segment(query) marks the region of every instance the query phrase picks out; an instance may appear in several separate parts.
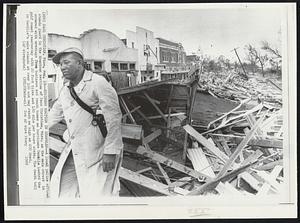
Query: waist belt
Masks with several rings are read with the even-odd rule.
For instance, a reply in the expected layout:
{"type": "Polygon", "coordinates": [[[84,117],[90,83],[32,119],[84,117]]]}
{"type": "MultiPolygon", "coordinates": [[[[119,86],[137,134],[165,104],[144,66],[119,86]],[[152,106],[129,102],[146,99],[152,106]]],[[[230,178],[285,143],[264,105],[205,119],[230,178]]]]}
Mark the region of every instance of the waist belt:
{"type": "Polygon", "coordinates": [[[103,114],[96,114],[93,109],[86,104],[79,98],[74,89],[73,86],[71,86],[69,87],[70,93],[72,97],[79,105],[81,107],[86,111],[90,113],[93,117],[92,123],[95,127],[97,124],[104,138],[107,136],[107,129],[105,120],[103,114]]]}

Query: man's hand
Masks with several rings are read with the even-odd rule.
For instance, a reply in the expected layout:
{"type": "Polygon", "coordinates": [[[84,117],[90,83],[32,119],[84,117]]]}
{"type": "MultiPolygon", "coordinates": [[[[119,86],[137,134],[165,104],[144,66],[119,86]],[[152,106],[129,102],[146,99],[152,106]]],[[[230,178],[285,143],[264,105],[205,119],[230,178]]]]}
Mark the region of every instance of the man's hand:
{"type": "Polygon", "coordinates": [[[104,172],[108,172],[114,169],[115,166],[116,156],[115,154],[104,154],[103,157],[103,170],[104,172]]]}

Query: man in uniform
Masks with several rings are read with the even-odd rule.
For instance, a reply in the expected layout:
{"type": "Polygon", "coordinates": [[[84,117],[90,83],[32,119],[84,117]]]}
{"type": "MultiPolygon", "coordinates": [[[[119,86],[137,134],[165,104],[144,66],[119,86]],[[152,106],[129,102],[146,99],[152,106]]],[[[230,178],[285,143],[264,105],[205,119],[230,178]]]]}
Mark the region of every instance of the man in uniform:
{"type": "Polygon", "coordinates": [[[103,76],[98,75],[84,69],[83,53],[78,49],[73,47],[65,50],[59,53],[53,58],[53,62],[59,65],[65,80],[64,85],[57,100],[50,111],[49,116],[49,128],[63,119],[67,122],[67,143],[61,154],[52,176],[50,184],[50,193],[52,198],[77,198],[96,199],[106,196],[113,196],[118,195],[120,185],[118,175],[118,171],[121,165],[123,146],[121,132],[121,119],[122,115],[120,109],[117,94],[114,89],[103,76]],[[105,136],[97,124],[94,123],[93,115],[81,107],[71,94],[71,89],[75,91],[79,98],[97,114],[102,113],[106,122],[107,136],[105,136]]]}

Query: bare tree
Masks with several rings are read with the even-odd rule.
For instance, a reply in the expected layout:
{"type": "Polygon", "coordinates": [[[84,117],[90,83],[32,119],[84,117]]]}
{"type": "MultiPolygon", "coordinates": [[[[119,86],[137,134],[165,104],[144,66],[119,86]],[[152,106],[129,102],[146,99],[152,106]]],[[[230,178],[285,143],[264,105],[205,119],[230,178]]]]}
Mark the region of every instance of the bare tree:
{"type": "Polygon", "coordinates": [[[278,58],[281,58],[282,57],[280,52],[278,48],[273,47],[266,41],[262,41],[262,47],[260,47],[264,50],[265,50],[270,53],[274,56],[278,58]]]}
{"type": "Polygon", "coordinates": [[[268,60],[268,56],[266,54],[264,55],[256,49],[251,44],[247,44],[249,45],[246,45],[246,49],[248,52],[248,53],[247,57],[249,61],[253,66],[254,67],[258,64],[259,64],[263,76],[265,75],[264,71],[264,67],[266,63],[268,60]]]}

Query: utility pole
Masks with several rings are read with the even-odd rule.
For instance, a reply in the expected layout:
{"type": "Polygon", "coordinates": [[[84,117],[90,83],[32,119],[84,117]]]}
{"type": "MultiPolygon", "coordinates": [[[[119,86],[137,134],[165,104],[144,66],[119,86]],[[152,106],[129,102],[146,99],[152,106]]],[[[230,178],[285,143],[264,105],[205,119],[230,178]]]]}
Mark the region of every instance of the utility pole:
{"type": "Polygon", "coordinates": [[[244,75],[248,80],[248,77],[245,70],[243,65],[240,59],[236,50],[239,48],[235,48],[231,51],[235,50],[234,51],[236,55],[243,70],[244,74],[244,75]]]}

